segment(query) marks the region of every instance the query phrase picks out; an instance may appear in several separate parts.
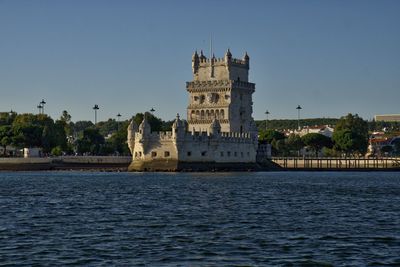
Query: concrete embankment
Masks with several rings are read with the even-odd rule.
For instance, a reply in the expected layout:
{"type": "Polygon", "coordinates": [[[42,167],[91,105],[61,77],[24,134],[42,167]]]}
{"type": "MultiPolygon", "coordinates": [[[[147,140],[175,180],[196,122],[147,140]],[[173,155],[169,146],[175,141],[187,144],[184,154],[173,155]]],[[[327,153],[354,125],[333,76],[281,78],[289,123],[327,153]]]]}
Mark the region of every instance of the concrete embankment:
{"type": "Polygon", "coordinates": [[[47,170],[93,170],[116,171],[126,171],[131,161],[131,157],[96,156],[64,156],[66,157],[42,158],[0,158],[0,170],[5,171],[24,171],[47,170]]]}

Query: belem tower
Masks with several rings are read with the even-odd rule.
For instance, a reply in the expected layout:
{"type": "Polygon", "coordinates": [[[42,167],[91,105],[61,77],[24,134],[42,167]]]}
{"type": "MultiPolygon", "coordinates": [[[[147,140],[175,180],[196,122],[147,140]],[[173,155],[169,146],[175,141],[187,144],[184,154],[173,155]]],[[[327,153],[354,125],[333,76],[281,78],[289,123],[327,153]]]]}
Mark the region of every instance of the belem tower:
{"type": "Polygon", "coordinates": [[[255,84],[249,81],[249,57],[246,52],[243,59],[233,58],[229,48],[223,58],[217,58],[213,55],[210,59],[196,51],[192,57],[192,63],[193,81],[186,82],[186,89],[189,94],[189,104],[187,108],[187,121],[181,120],[178,114],[172,126],[172,132],[152,132],[145,115],[143,120],[138,127],[132,120],[128,128],[128,145],[132,155],[132,162],[128,169],[132,171],[168,171],[191,170],[242,170],[251,169],[256,163],[256,157],[258,145],[257,129],[252,114],[252,95],[255,90],[255,84]]]}

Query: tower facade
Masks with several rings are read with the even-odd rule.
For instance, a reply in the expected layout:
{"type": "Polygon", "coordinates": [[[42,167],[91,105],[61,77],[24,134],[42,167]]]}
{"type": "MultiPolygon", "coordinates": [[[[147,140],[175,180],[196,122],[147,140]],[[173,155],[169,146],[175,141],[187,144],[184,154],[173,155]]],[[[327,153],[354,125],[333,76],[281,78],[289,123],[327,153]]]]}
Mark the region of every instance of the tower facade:
{"type": "Polygon", "coordinates": [[[193,54],[192,61],[193,81],[187,82],[186,88],[189,93],[189,104],[187,108],[188,130],[196,132],[206,132],[214,118],[218,120],[221,126],[221,132],[231,132],[246,133],[254,131],[254,121],[252,117],[252,95],[255,90],[255,84],[248,81],[249,65],[249,57],[246,52],[243,59],[239,59],[233,58],[231,53],[228,49],[223,58],[216,58],[213,55],[212,58],[206,58],[202,52],[193,54]]]}

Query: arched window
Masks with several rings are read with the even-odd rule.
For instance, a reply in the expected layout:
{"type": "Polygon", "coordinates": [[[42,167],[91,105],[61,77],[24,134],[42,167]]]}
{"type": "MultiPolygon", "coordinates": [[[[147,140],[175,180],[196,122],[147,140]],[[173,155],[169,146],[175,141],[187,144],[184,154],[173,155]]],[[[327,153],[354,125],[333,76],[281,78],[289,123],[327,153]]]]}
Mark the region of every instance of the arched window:
{"type": "Polygon", "coordinates": [[[204,110],[201,110],[201,114],[200,112],[201,116],[200,114],[200,119],[204,120],[205,118],[205,114],[204,110]]]}
{"type": "Polygon", "coordinates": [[[220,111],[220,115],[221,119],[224,119],[225,115],[224,116],[224,111],[222,108],[220,111]]]}
{"type": "Polygon", "coordinates": [[[216,118],[219,119],[220,119],[220,117],[219,110],[216,110],[215,113],[216,118]]]}
{"type": "Polygon", "coordinates": [[[206,119],[209,119],[210,118],[210,114],[209,110],[206,110],[206,119]]]}
{"type": "Polygon", "coordinates": [[[193,119],[195,118],[195,112],[193,109],[191,112],[190,118],[193,119]]]}
{"type": "Polygon", "coordinates": [[[211,119],[214,119],[215,115],[214,117],[214,110],[211,110],[211,114],[209,115],[211,115],[211,119]]]}
{"type": "Polygon", "coordinates": [[[198,109],[196,112],[196,118],[197,120],[200,119],[200,113],[198,109]]]}

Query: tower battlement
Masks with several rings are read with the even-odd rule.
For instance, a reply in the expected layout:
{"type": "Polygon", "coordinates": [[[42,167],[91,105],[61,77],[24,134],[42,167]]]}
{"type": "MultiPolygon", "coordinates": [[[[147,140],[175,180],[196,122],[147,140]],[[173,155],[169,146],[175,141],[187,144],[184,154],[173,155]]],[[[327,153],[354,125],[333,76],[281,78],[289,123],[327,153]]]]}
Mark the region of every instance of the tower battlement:
{"type": "Polygon", "coordinates": [[[201,51],[199,56],[196,50],[192,57],[192,68],[194,80],[204,81],[213,80],[235,80],[248,81],[249,57],[246,52],[242,59],[233,58],[231,53],[229,49],[228,49],[223,58],[217,58],[213,55],[211,58],[207,58],[201,51]]]}

